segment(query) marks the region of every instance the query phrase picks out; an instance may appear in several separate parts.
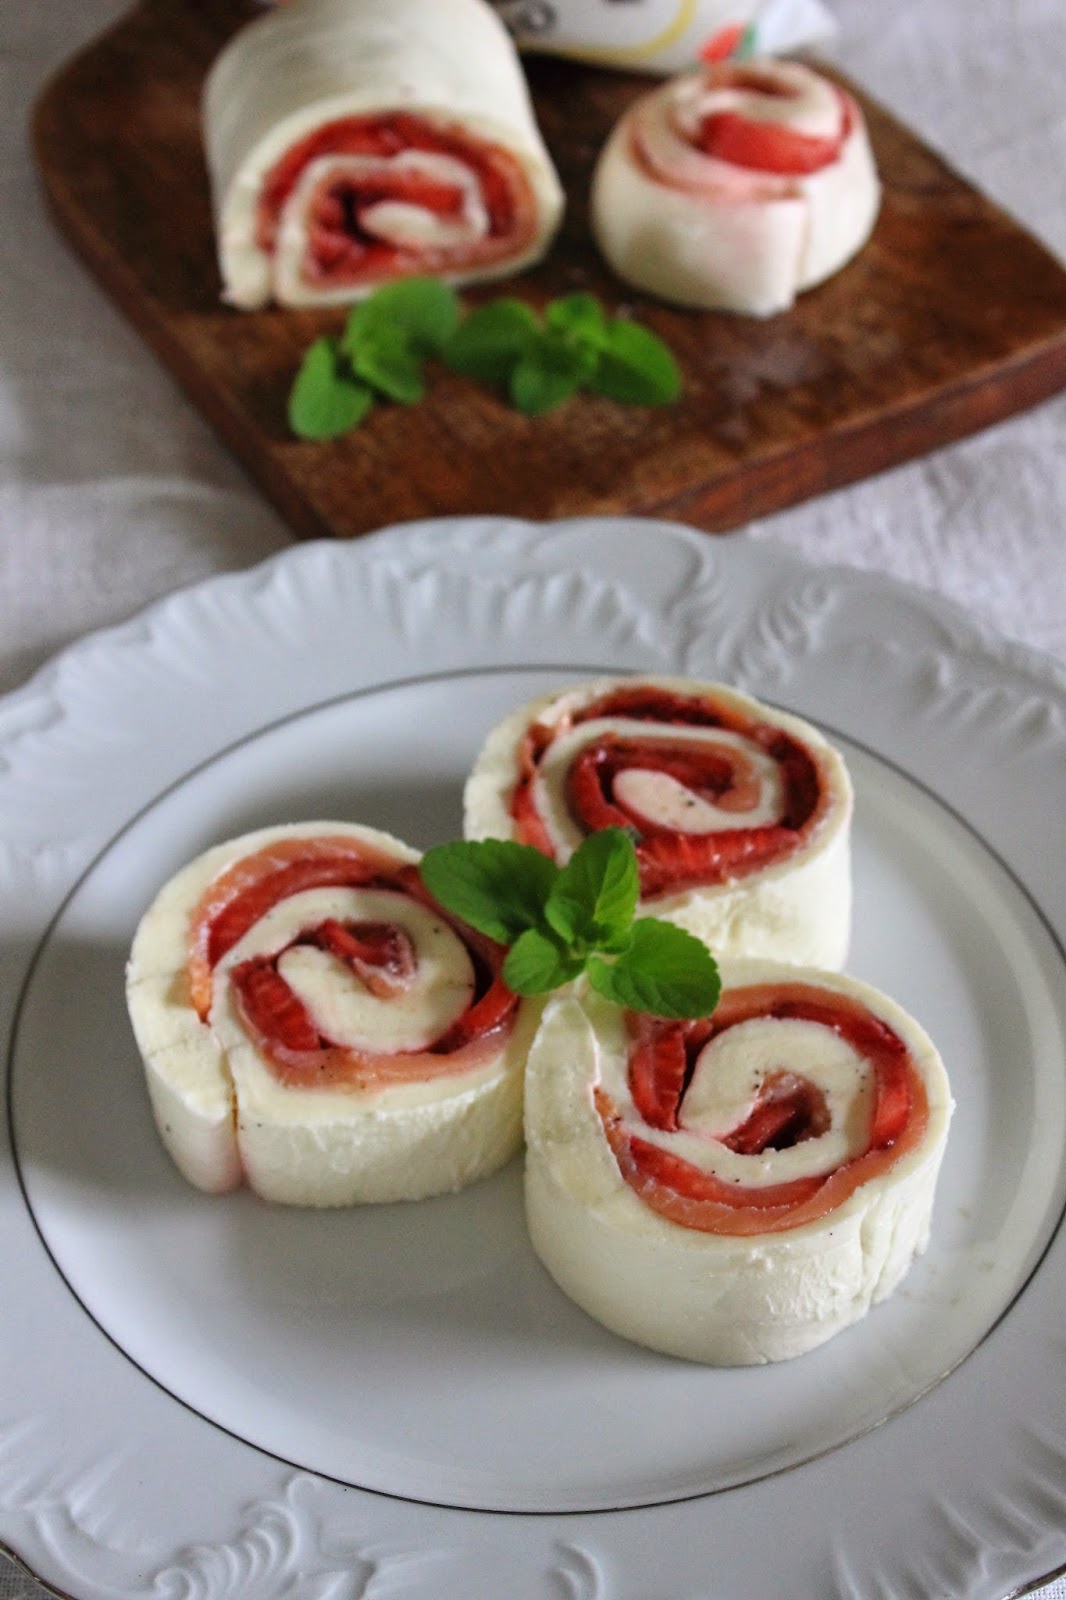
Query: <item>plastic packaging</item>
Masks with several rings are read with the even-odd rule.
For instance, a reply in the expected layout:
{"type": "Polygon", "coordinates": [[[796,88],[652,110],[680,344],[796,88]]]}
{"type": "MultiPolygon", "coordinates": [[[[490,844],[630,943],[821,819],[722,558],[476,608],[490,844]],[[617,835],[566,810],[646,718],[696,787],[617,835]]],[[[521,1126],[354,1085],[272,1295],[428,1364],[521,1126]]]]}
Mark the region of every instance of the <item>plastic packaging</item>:
{"type": "Polygon", "coordinates": [[[695,63],[702,54],[729,55],[742,43],[745,53],[782,54],[800,49],[832,34],[835,26],[821,0],[492,0],[522,49],[558,54],[624,70],[666,74],[678,72],[695,63]]]}

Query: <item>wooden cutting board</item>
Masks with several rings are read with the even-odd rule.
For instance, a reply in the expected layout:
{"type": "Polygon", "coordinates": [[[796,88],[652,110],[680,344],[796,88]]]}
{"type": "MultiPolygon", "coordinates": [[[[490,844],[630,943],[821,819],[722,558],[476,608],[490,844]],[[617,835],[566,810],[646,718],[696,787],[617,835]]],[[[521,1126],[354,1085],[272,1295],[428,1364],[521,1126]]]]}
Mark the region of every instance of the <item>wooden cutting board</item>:
{"type": "Polygon", "coordinates": [[[64,68],[41,95],[32,121],[33,149],[55,216],[71,243],[300,536],[357,535],[398,519],[477,511],[545,518],[594,512],[674,516],[716,533],[927,452],[1031,405],[1066,386],[1066,272],[1044,248],[887,113],[862,96],[886,193],[875,235],[860,257],[788,312],[764,321],[676,311],[625,290],[602,266],[588,231],[587,196],[592,165],[609,127],[648,80],[543,58],[527,62],[538,114],[568,195],[566,224],[548,260],[512,285],[535,305],[560,292],[589,288],[611,308],[625,307],[659,333],[682,361],[683,400],[664,410],[643,410],[584,395],[538,419],[525,419],[477,385],[443,372],[434,374],[427,400],[415,408],[380,406],[357,432],[329,444],[298,443],[286,431],[285,400],[304,348],[319,332],[339,326],[344,313],[238,312],[221,305],[199,121],[199,95],[205,71],[226,39],[258,10],[249,0],[144,0],[128,16],[64,68]]]}

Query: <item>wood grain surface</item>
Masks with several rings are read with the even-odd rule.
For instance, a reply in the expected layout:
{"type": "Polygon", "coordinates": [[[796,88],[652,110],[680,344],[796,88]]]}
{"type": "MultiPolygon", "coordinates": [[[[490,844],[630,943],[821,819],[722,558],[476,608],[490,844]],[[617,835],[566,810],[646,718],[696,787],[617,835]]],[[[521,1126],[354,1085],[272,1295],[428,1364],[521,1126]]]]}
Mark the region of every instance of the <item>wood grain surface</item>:
{"type": "Polygon", "coordinates": [[[1038,402],[1066,385],[1066,272],[1043,247],[885,111],[861,95],[886,192],[875,236],[857,259],[789,311],[765,321],[677,311],[626,290],[602,265],[588,231],[587,196],[593,161],[613,121],[649,80],[544,58],[526,62],[539,118],[569,198],[565,226],[547,261],[512,282],[466,296],[469,303],[512,289],[536,305],[561,292],[586,288],[653,327],[678,355],[686,382],[680,403],[661,410],[630,408],[585,395],[538,419],[522,418],[492,393],[445,371],[433,372],[427,399],[415,408],[381,405],[358,431],[333,443],[298,443],[286,431],[285,400],[303,351],[314,335],[340,326],[343,312],[234,311],[222,305],[200,132],[199,96],[205,72],[224,41],[257,11],[247,0],[146,0],[63,69],[38,99],[31,128],[35,159],[57,221],[67,238],[300,536],[355,536],[393,521],[436,514],[499,513],[542,519],[593,512],[671,516],[716,533],[922,454],[1038,402]]]}

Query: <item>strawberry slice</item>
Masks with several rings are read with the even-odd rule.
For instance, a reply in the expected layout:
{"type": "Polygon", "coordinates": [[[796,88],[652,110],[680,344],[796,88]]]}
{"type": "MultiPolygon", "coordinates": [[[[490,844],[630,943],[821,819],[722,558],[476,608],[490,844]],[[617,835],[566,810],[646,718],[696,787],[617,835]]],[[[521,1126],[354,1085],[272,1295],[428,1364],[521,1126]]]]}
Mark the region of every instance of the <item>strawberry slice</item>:
{"type": "Polygon", "coordinates": [[[746,25],[738,22],[724,26],[709,37],[698,52],[698,58],[704,62],[711,64],[725,61],[736,54],[744,41],[748,30],[746,25]]]}
{"type": "Polygon", "coordinates": [[[841,132],[829,137],[804,134],[775,122],[755,120],[733,111],[711,113],[701,123],[698,136],[699,147],[710,157],[750,170],[787,176],[807,175],[827,167],[838,158],[845,138],[843,115],[841,132]]]}
{"type": "Polygon", "coordinates": [[[648,1126],[669,1131],[677,1130],[680,1104],[687,1083],[693,1050],[692,1040],[693,1030],[682,1024],[666,1025],[648,1018],[639,1018],[636,1024],[637,1038],[629,1060],[628,1082],[636,1109],[648,1126]]]}
{"type": "Polygon", "coordinates": [[[748,1118],[721,1141],[725,1146],[739,1154],[760,1154],[767,1149],[779,1150],[790,1147],[827,1132],[831,1121],[825,1095],[817,1085],[789,1071],[767,1075],[762,1084],[756,1102],[748,1118]]]}
{"type": "Polygon", "coordinates": [[[461,1050],[469,1044],[486,1039],[505,1027],[513,1016],[518,1004],[517,997],[498,976],[486,991],[433,1047],[434,1054],[447,1054],[461,1050]]]}
{"type": "Polygon", "coordinates": [[[322,1041],[304,1006],[277,970],[271,957],[254,957],[234,968],[231,978],[243,1016],[258,1035],[274,1041],[287,1051],[310,1052],[319,1049],[322,1041]]]}
{"type": "Polygon", "coordinates": [[[511,809],[515,838],[518,842],[532,846],[551,858],[553,854],[551,838],[538,810],[533,796],[531,779],[519,782],[514,792],[511,809]]]}
{"type": "Polygon", "coordinates": [[[313,931],[309,940],[327,951],[352,969],[370,993],[379,998],[393,998],[415,974],[416,960],[411,940],[404,930],[386,923],[343,923],[329,917],[313,931]]]}
{"type": "MultiPolygon", "coordinates": [[[[266,253],[273,251],[281,212],[309,163],[327,156],[367,156],[387,159],[410,150],[445,155],[461,161],[474,174],[489,220],[489,239],[505,241],[528,227],[529,185],[516,158],[502,146],[472,137],[457,126],[441,126],[413,113],[400,111],[337,119],[316,129],[292,146],[269,172],[261,190],[257,221],[257,243],[266,253]]],[[[443,214],[455,208],[455,189],[400,169],[374,188],[372,199],[404,199],[443,214]]],[[[323,249],[334,250],[342,222],[348,228],[350,241],[359,239],[358,212],[361,202],[339,189],[333,200],[339,209],[321,219],[323,249]]],[[[360,180],[359,194],[370,196],[364,181],[360,180]]],[[[398,252],[380,246],[391,257],[398,252]]]]}
{"type": "Polygon", "coordinates": [[[535,804],[533,789],[539,763],[554,738],[570,724],[561,722],[556,728],[550,729],[538,724],[533,725],[524,736],[518,755],[518,776],[511,800],[511,813],[515,828],[514,837],[518,842],[530,845],[550,857],[554,854],[551,838],[535,804]]]}

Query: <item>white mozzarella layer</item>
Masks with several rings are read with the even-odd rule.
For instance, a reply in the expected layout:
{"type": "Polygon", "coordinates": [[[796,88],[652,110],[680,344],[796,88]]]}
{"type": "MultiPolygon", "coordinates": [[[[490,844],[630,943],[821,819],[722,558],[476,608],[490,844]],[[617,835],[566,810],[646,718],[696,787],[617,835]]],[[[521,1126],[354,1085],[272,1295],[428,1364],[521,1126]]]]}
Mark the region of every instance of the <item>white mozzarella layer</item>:
{"type": "MultiPolygon", "coordinates": [[[[508,275],[540,259],[554,235],[565,203],[562,190],[537,126],[522,70],[508,32],[485,0],[301,0],[266,14],[241,30],[219,56],[208,75],[203,104],[203,133],[211,184],[224,298],[243,309],[265,306],[272,298],[289,305],[342,304],[372,289],[316,283],[305,272],[309,200],[320,179],[352,158],[328,157],[302,180],[281,209],[276,254],[262,249],[258,236],[258,214],[263,182],[287,152],[308,135],[346,117],[397,111],[413,113],[508,151],[525,173],[532,195],[536,223],[527,245],[506,259],[475,261],[468,270],[445,273],[456,284],[508,275]]],[[[445,224],[424,210],[384,202],[374,209],[371,228],[382,240],[426,247],[481,238],[486,228],[482,206],[467,196],[447,241],[445,224]]],[[[405,152],[395,157],[401,165],[448,158],[405,152]]]]}
{"type": "MultiPolygon", "coordinates": [[[[928,1241],[935,1189],[953,1106],[940,1055],[919,1025],[886,996],[847,977],[761,962],[735,962],[724,967],[725,984],[809,981],[863,1002],[897,1032],[910,1049],[927,1090],[929,1120],[920,1144],[881,1176],[866,1182],[826,1217],[790,1230],[744,1237],[719,1236],[680,1226],[656,1213],[625,1183],[591,1096],[597,1083],[611,1090],[625,1074],[626,1037],[619,1012],[585,989],[549,1000],[527,1064],[525,1207],[535,1251],[561,1288],[590,1315],[625,1338],[669,1354],[712,1365],[747,1365],[792,1358],[814,1348],[855,1322],[891,1293],[928,1241]]],[[[826,1040],[825,1071],[839,1089],[855,1071],[826,1040]]],[[[796,1176],[791,1149],[756,1158],[772,1167],[769,1182],[796,1176]]],[[[837,1108],[846,1159],[850,1124],[864,1116],[860,1068],[857,1111],[837,1108]]],[[[812,1066],[810,1041],[797,1045],[807,1071],[812,1066]]],[[[816,1161],[826,1171],[832,1153],[823,1147],[816,1161]]]]}
{"type": "Polygon", "coordinates": [[[323,1034],[341,1046],[382,1053],[424,1050],[458,1020],[474,996],[475,976],[472,960],[457,934],[428,908],[399,892],[338,887],[305,891],[291,896],[267,913],[227,954],[217,969],[220,978],[251,957],[279,953],[279,970],[323,1034]],[[374,994],[336,955],[312,945],[293,943],[302,928],[313,926],[329,918],[342,922],[386,924],[403,931],[416,964],[413,979],[397,985],[395,994],[374,994]]]}
{"type": "MultiPolygon", "coordinates": [[[[722,957],[761,956],[831,969],[844,966],[850,938],[851,904],[850,826],[853,802],[851,785],[843,759],[813,726],[718,684],[661,676],[626,679],[600,679],[554,695],[542,696],[507,715],[487,736],[464,790],[464,829],[467,838],[510,838],[515,830],[509,807],[518,776],[518,755],[523,738],[532,725],[563,726],[572,712],[623,685],[650,685],[687,696],[707,693],[749,716],[781,728],[817,752],[831,795],[830,809],[815,836],[788,859],[733,882],[685,890],[645,902],[643,912],[684,926],[722,957]]],[[[535,795],[560,861],[566,861],[582,837],[566,803],[566,758],[595,736],[587,728],[603,729],[603,718],[561,733],[545,757],[535,795]]],[[[760,797],[753,813],[728,812],[720,825],[730,829],[769,819],[779,805],[779,778],[760,767],[760,797]]],[[[659,734],[672,742],[730,741],[732,735],[672,726],[659,734]]],[[[656,725],[634,719],[612,719],[614,729],[652,740],[656,725]]],[[[669,809],[680,803],[672,793],[661,820],[670,825],[669,809]]]]}
{"type": "Polygon", "coordinates": [[[598,245],[614,272],[632,286],[686,307],[768,316],[792,306],[797,294],[831,276],[862,248],[872,231],[880,205],[880,186],[861,111],[852,101],[852,125],[837,159],[815,172],[786,177],[748,170],[700,153],[679,131],[734,99],[746,115],[762,121],[782,120],[801,133],[824,136],[839,125],[839,103],[826,82],[798,63],[763,62],[759,70],[781,76],[788,94],[749,96],[724,89],[705,95],[700,74],[678,78],[644,96],[616,124],[597,163],[592,190],[592,226],[598,245]],[[637,152],[642,147],[654,159],[656,173],[637,152]]]}
{"type": "Polygon", "coordinates": [[[285,838],[346,837],[388,854],[398,864],[416,861],[419,854],[387,834],[354,825],[330,822],[269,827],[214,847],[192,861],[164,886],[138,925],[127,970],[127,1003],[160,1136],[179,1169],[192,1184],[208,1192],[226,1192],[246,1182],[265,1199],[319,1207],[414,1198],[458,1189],[502,1166],[520,1147],[524,1057],[540,1008],[524,1002],[509,1040],[483,1064],[455,1074],[373,1088],[306,1088],[282,1084],[264,1061],[238,1014],[227,974],[252,955],[282,952],[281,969],[323,1033],[340,1044],[386,1053],[420,1049],[462,1014],[474,989],[470,957],[451,929],[422,905],[396,892],[326,887],[302,892],[269,910],[218,964],[211,1017],[204,1023],[191,1004],[186,966],[191,917],[209,885],[237,861],[285,838]],[[370,995],[343,963],[321,950],[288,945],[300,927],[329,917],[401,925],[420,959],[409,995],[390,1001],[370,995]]]}

